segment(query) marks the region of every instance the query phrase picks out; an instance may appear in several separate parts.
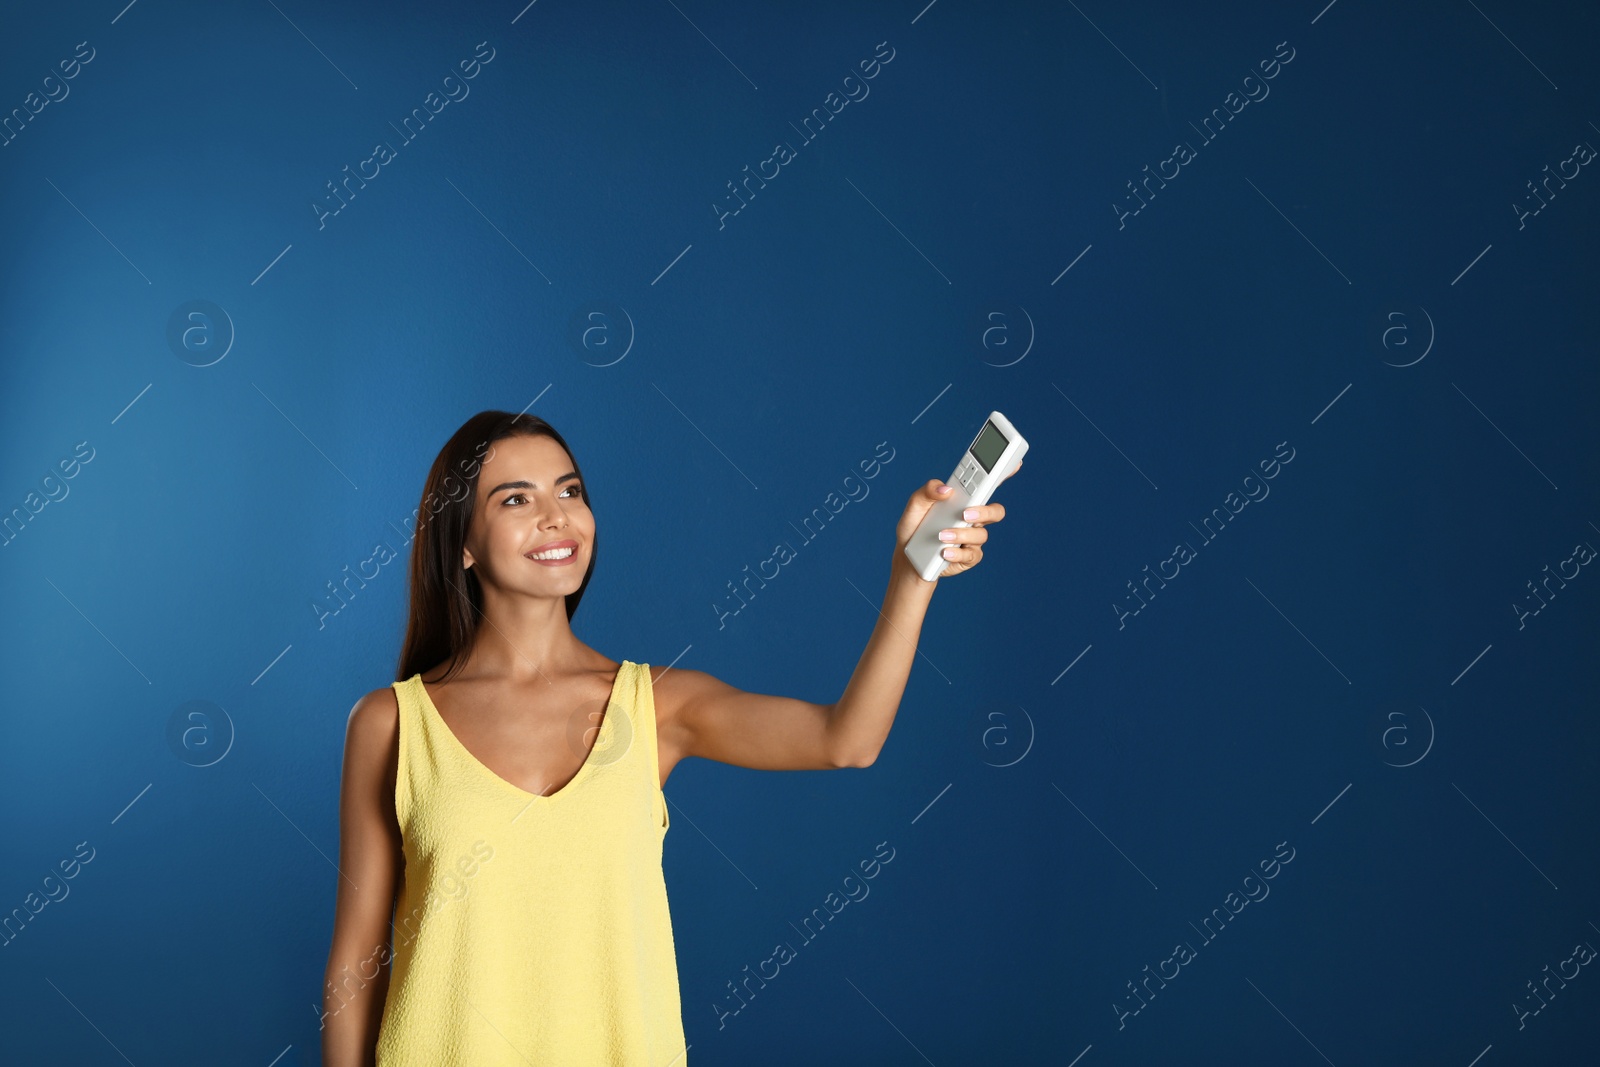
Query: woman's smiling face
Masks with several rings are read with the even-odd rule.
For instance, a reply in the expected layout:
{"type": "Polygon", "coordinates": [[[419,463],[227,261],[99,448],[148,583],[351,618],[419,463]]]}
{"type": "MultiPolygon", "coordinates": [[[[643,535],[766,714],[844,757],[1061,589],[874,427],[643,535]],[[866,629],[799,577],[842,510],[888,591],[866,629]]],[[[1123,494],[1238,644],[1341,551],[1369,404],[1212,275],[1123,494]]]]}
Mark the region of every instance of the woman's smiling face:
{"type": "Polygon", "coordinates": [[[576,591],[583,581],[592,557],[595,523],[569,455],[558,443],[546,435],[520,435],[495,441],[481,467],[473,517],[463,551],[463,565],[478,568],[479,582],[539,595],[565,595],[576,591]],[[573,552],[564,559],[535,560],[535,551],[552,543],[568,542],[573,552]]]}

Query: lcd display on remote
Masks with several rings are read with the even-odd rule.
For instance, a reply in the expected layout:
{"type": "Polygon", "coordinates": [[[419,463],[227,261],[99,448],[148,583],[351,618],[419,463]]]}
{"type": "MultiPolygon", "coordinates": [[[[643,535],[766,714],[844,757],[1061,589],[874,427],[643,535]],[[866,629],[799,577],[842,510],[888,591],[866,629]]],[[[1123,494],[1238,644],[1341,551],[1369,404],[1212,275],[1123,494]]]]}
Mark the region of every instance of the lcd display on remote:
{"type": "Polygon", "coordinates": [[[986,473],[990,473],[1007,446],[1007,441],[1005,437],[992,421],[988,421],[969,450],[983,467],[986,473]]]}

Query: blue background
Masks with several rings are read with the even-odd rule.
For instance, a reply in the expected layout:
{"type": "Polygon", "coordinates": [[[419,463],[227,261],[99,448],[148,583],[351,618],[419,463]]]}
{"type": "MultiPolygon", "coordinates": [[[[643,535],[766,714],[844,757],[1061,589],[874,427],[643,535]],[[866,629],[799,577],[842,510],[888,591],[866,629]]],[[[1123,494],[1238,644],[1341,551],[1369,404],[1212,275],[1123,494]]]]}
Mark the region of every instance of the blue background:
{"type": "Polygon", "coordinates": [[[1585,567],[1535,616],[1530,584],[1600,537],[1596,484],[1595,177],[1587,165],[1538,212],[1530,186],[1600,137],[1594,62],[1600,16],[1586,5],[1387,4],[730,4],[228,5],[116,0],[7,13],[0,37],[0,110],[19,108],[84,41],[94,57],[0,148],[5,278],[0,294],[0,510],[17,518],[0,555],[7,688],[0,913],[11,914],[82,841],[95,856],[0,952],[0,1031],[15,1062],[313,1064],[336,883],[338,774],[350,705],[392,678],[405,612],[404,545],[428,464],[455,427],[480,409],[532,410],[564,432],[583,466],[606,545],[574,630],[607,656],[706,670],[741,688],[829,702],[841,695],[874,623],[906,497],[949,471],[991,408],[1003,411],[1033,445],[977,570],[939,583],[892,735],[867,771],[765,773],[691,759],[672,774],[666,856],[690,1063],[1493,1064],[1569,1061],[1594,1043],[1600,979],[1580,974],[1538,1013],[1529,986],[1599,936],[1595,578],[1585,567]],[[727,984],[763,959],[883,841],[895,851],[870,888],[735,1016],[727,984]],[[410,144],[392,129],[483,42],[494,57],[410,144]],[[792,532],[883,442],[894,457],[809,545],[792,532]],[[883,43],[894,56],[809,144],[794,128],[883,43]],[[1195,928],[1280,847],[1294,859],[1209,943],[1195,928]],[[1209,543],[1195,529],[1283,444],[1294,457],[1209,543]],[[219,707],[208,767],[167,736],[174,714],[196,699],[219,707]],[[736,615],[718,619],[733,582],[788,539],[799,555],[736,615]],[[1279,51],[1294,56],[1210,142],[1195,128],[1279,51]],[[783,140],[797,155],[734,216],[728,185],[783,140]],[[326,186],[385,140],[398,152],[336,215],[326,186]],[[331,590],[382,542],[403,552],[333,615],[331,590]],[[1141,610],[1129,587],[1182,541],[1196,554],[1141,610]],[[1130,988],[1182,941],[1197,955],[1142,1008],[1130,988]],[[1181,143],[1195,156],[1137,212],[1131,188],[1181,143]],[[192,300],[216,306],[187,348],[167,335],[192,300]],[[66,482],[44,480],[83,441],[93,454],[66,482]]]}

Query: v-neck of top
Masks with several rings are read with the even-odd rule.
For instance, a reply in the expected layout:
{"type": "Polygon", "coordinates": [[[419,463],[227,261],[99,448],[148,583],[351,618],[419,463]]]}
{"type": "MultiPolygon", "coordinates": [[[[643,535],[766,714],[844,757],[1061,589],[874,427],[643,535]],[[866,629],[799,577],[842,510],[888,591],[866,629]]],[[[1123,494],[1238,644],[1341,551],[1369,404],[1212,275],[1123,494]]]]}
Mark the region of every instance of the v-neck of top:
{"type": "Polygon", "coordinates": [[[595,764],[595,754],[610,738],[612,714],[611,710],[624,677],[633,666],[632,661],[623,660],[620,664],[606,703],[601,722],[593,743],[577,773],[561,788],[548,795],[529,792],[503,778],[476,757],[456,735],[435,705],[419,672],[412,679],[422,698],[421,703],[435,724],[439,726],[464,758],[485,776],[525,800],[556,801],[572,791],[590,772],[595,764]]]}

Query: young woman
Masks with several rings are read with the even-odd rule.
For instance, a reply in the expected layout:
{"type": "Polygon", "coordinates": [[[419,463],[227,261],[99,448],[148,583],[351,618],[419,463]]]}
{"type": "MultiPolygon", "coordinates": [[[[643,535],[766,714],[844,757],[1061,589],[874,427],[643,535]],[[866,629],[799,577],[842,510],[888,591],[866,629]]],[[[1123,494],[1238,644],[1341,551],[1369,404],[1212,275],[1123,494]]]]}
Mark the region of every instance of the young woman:
{"type": "MultiPolygon", "coordinates": [[[[327,1067],[598,1065],[687,1067],[676,964],[660,855],[670,817],[662,787],[678,761],[692,755],[759,770],[869,767],[885,741],[901,700],[934,582],[920,580],[901,550],[927,510],[949,490],[931,480],[914,493],[899,520],[884,605],[855,672],[835,705],[745,692],[700,671],[612,660],[581,642],[569,626],[597,560],[597,522],[582,472],[559,432],[535,416],[487,410],[468,420],[443,447],[428,474],[410,561],[410,616],[395,683],[362,696],[349,714],[340,805],[341,841],[335,924],[326,973],[322,1046],[327,1067]]],[[[1003,506],[977,507],[973,527],[954,529],[943,578],[974,568],[1003,506]]]]}

